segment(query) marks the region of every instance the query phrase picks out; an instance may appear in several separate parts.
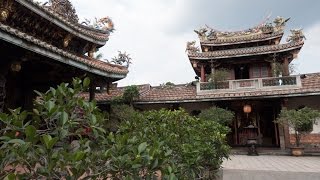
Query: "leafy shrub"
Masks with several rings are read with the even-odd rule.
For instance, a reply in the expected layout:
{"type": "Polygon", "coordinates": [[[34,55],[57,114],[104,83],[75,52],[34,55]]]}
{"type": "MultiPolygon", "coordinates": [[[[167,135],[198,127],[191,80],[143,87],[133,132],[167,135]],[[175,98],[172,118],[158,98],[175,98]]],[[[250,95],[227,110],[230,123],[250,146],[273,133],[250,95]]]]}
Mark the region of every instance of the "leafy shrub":
{"type": "Polygon", "coordinates": [[[226,110],[222,108],[216,107],[211,107],[211,108],[203,110],[199,115],[200,120],[201,119],[210,121],[211,120],[223,125],[227,126],[228,125],[231,123],[234,117],[234,113],[232,111],[226,110]]]}
{"type": "Polygon", "coordinates": [[[205,119],[201,119],[191,116],[182,109],[173,111],[163,109],[159,111],[151,111],[143,113],[143,118],[138,118],[133,121],[125,121],[120,125],[120,129],[118,133],[129,133],[129,137],[137,137],[140,142],[146,142],[151,144],[155,141],[163,142],[163,149],[169,157],[169,160],[165,169],[160,169],[168,174],[174,173],[178,179],[190,179],[199,178],[203,175],[205,170],[214,170],[219,169],[222,163],[223,159],[228,157],[229,151],[229,147],[225,141],[225,136],[228,131],[227,127],[221,125],[214,121],[205,119]]]}
{"type": "MultiPolygon", "coordinates": [[[[157,171],[163,167],[166,163],[168,156],[162,148],[163,143],[155,139],[154,141],[144,142],[136,137],[126,133],[109,134],[105,131],[107,122],[105,116],[97,107],[95,102],[88,102],[78,94],[87,88],[90,82],[87,78],[83,82],[78,79],[74,79],[72,85],[63,83],[55,89],[51,88],[45,93],[37,92],[38,96],[34,103],[34,109],[30,112],[23,111],[19,108],[14,110],[10,110],[10,114],[0,113],[0,119],[4,126],[0,131],[0,178],[18,179],[64,179],[95,178],[110,177],[114,179],[134,179],[154,177],[157,171]],[[15,174],[16,169],[22,169],[22,172],[15,174]]],[[[128,121],[134,119],[135,116],[129,114],[131,119],[123,114],[118,116],[119,119],[128,121]]],[[[136,118],[140,118],[140,114],[133,112],[136,116],[136,118]]],[[[166,176],[165,171],[161,175],[166,176]]]]}
{"type": "Polygon", "coordinates": [[[102,127],[105,119],[103,114],[97,108],[95,102],[88,102],[78,95],[84,89],[88,88],[90,81],[86,78],[83,82],[79,79],[73,79],[73,88],[64,82],[55,89],[51,88],[45,93],[37,92],[38,96],[34,103],[34,109],[30,112],[23,111],[19,108],[14,110],[10,110],[10,114],[0,114],[0,120],[4,123],[5,127],[0,130],[1,134],[0,141],[1,176],[15,176],[9,172],[14,172],[15,169],[23,169],[23,171],[19,176],[24,178],[33,179],[40,179],[45,177],[49,179],[56,179],[67,178],[76,179],[85,174],[91,166],[92,150],[99,147],[98,142],[103,142],[105,131],[102,127]],[[3,170],[9,168],[13,170],[3,170]]]}
{"type": "Polygon", "coordinates": [[[118,129],[119,124],[124,121],[129,121],[135,118],[140,118],[139,113],[135,111],[133,107],[125,104],[114,104],[112,105],[111,106],[111,110],[109,118],[108,126],[111,132],[116,132],[118,129]]]}
{"type": "Polygon", "coordinates": [[[314,110],[308,107],[306,107],[296,110],[295,109],[289,110],[285,109],[281,110],[281,112],[276,122],[281,124],[284,125],[289,125],[295,132],[295,137],[296,141],[295,144],[298,148],[300,145],[300,141],[302,133],[303,134],[309,133],[313,130],[313,126],[316,122],[316,118],[320,118],[320,113],[318,110],[314,110]]]}
{"type": "Polygon", "coordinates": [[[0,119],[4,126],[0,131],[0,178],[39,179],[70,179],[89,178],[136,179],[155,179],[160,176],[164,179],[188,179],[203,178],[206,170],[214,170],[219,168],[224,158],[228,158],[229,148],[225,141],[225,137],[228,130],[225,126],[211,120],[197,118],[189,115],[182,109],[174,111],[164,110],[139,113],[130,108],[124,111],[124,107],[119,106],[117,117],[120,122],[119,130],[115,133],[106,133],[107,125],[105,115],[97,107],[95,102],[88,102],[78,94],[89,86],[89,80],[74,79],[72,85],[63,83],[55,89],[51,88],[45,93],[38,92],[38,96],[34,103],[34,109],[29,112],[23,111],[19,108],[14,110],[10,110],[10,114],[0,113],[0,119]],[[24,170],[16,175],[14,171],[19,168],[24,170]]]}
{"type": "Polygon", "coordinates": [[[128,104],[132,105],[133,101],[137,99],[138,97],[139,99],[139,91],[137,86],[133,85],[131,86],[126,87],[123,93],[122,97],[124,102],[128,104]]]}

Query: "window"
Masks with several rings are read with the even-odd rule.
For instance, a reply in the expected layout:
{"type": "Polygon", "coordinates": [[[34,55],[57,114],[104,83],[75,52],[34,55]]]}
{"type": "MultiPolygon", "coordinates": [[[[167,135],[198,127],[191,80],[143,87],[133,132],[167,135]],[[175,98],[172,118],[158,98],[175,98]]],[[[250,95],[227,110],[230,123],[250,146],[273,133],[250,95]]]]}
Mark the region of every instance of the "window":
{"type": "Polygon", "coordinates": [[[259,64],[261,65],[256,65],[251,67],[251,78],[258,78],[269,77],[269,68],[268,66],[264,64],[259,64]]]}

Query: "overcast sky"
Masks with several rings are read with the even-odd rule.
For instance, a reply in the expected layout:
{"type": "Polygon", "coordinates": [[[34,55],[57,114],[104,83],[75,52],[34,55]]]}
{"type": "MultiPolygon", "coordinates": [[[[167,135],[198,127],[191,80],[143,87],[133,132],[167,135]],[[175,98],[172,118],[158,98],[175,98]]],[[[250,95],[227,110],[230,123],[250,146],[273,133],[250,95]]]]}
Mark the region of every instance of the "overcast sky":
{"type": "Polygon", "coordinates": [[[316,72],[320,72],[320,1],[286,0],[193,0],[71,0],[76,9],[78,15],[81,19],[85,18],[92,19],[107,16],[111,17],[115,25],[115,31],[111,34],[110,39],[107,43],[100,51],[107,60],[117,55],[118,50],[125,51],[130,54],[133,60],[129,70],[129,74],[125,79],[118,82],[121,85],[141,84],[148,83],[155,85],[169,81],[177,84],[191,82],[194,78],[195,74],[190,64],[185,50],[186,42],[195,40],[199,43],[197,36],[193,31],[206,24],[216,29],[229,31],[246,29],[261,23],[266,16],[271,14],[271,21],[277,16],[292,17],[287,25],[286,32],[293,28],[303,28],[307,39],[304,46],[300,52],[298,59],[294,60],[297,65],[298,73],[316,72]]]}

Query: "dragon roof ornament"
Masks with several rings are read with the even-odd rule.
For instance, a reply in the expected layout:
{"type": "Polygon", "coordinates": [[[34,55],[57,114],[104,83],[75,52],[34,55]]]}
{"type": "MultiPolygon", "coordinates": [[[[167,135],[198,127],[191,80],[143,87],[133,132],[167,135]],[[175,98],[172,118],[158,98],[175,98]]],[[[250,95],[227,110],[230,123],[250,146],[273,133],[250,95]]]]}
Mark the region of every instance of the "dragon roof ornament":
{"type": "Polygon", "coordinates": [[[131,59],[130,54],[125,53],[127,52],[122,53],[121,51],[118,51],[118,56],[117,56],[113,58],[112,59],[110,62],[107,60],[109,63],[112,63],[116,65],[125,66],[127,68],[129,68],[129,65],[132,64],[132,57],[131,59]]]}
{"type": "Polygon", "coordinates": [[[192,42],[187,42],[186,49],[185,51],[189,53],[194,52],[199,52],[200,51],[198,46],[197,48],[195,45],[196,41],[190,41],[192,42]]]}
{"type": "Polygon", "coordinates": [[[93,28],[101,30],[106,31],[109,33],[113,32],[114,30],[114,24],[111,18],[107,16],[99,19],[97,19],[96,17],[94,21],[90,21],[89,19],[85,19],[85,21],[80,24],[82,24],[87,26],[93,28]]]}
{"type": "Polygon", "coordinates": [[[257,34],[267,34],[275,32],[283,31],[286,23],[290,18],[285,19],[285,18],[279,16],[274,19],[273,23],[268,22],[264,22],[252,28],[240,31],[232,31],[234,32],[228,31],[220,31],[212,28],[206,25],[206,27],[203,27],[198,30],[194,30],[198,35],[199,39],[202,41],[210,40],[214,40],[222,38],[227,38],[239,36],[247,36],[257,34]]]}
{"type": "Polygon", "coordinates": [[[291,29],[293,30],[289,30],[291,31],[291,35],[289,35],[287,39],[285,40],[290,43],[291,42],[301,42],[306,39],[306,38],[303,33],[302,30],[303,29],[291,29]]]}
{"type": "Polygon", "coordinates": [[[76,13],[76,11],[75,9],[69,0],[49,0],[49,1],[43,4],[43,6],[56,13],[67,19],[71,22],[76,23],[78,23],[79,19],[76,13]]]}

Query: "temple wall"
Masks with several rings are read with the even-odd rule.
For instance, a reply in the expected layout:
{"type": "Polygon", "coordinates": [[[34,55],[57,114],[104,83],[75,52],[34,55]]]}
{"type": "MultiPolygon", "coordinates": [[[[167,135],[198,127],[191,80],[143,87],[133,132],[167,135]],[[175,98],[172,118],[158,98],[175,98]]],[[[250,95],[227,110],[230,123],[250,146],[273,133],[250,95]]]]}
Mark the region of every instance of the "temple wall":
{"type": "Polygon", "coordinates": [[[192,103],[188,103],[170,104],[165,103],[161,104],[143,104],[135,105],[136,108],[143,110],[159,110],[163,108],[167,109],[178,108],[180,107],[184,109],[189,113],[191,114],[195,111],[200,111],[204,109],[206,109],[213,106],[214,104],[211,102],[196,102],[192,103]]]}
{"type": "MultiPolygon", "coordinates": [[[[312,133],[302,136],[301,141],[302,144],[305,144],[303,145],[309,149],[307,150],[316,151],[320,151],[320,119],[318,119],[316,124],[314,125],[312,133]]],[[[302,106],[306,106],[315,109],[320,110],[320,96],[309,96],[307,97],[300,97],[290,98],[288,101],[288,109],[296,109],[302,106]]],[[[295,139],[293,135],[293,132],[294,131],[290,130],[290,143],[294,145],[295,139]]]]}

